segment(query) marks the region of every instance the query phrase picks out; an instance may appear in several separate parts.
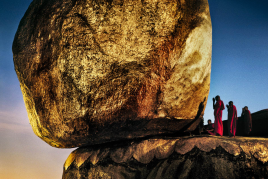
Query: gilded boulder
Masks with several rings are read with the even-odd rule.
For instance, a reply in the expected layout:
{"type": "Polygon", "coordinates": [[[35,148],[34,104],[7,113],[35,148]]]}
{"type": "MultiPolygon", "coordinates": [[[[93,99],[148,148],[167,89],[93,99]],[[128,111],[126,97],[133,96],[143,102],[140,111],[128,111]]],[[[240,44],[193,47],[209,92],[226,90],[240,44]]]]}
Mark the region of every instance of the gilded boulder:
{"type": "Polygon", "coordinates": [[[19,79],[30,122],[36,135],[51,145],[57,147],[78,147],[165,133],[170,133],[187,130],[192,125],[192,129],[196,127],[195,121],[202,116],[208,95],[210,84],[212,37],[212,31],[208,0],[45,0],[34,0],[29,7],[21,21],[13,43],[13,52],[15,68],[19,79]]]}

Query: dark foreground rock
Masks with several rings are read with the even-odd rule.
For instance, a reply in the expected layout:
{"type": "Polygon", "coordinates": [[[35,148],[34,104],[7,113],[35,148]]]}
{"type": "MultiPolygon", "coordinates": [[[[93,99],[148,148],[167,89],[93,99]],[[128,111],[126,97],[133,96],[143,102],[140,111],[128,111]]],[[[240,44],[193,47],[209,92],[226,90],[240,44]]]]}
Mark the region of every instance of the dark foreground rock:
{"type": "Polygon", "coordinates": [[[151,139],[140,141],[134,141],[130,143],[125,143],[120,145],[110,144],[108,148],[104,146],[80,148],[71,153],[65,163],[64,168],[63,179],[93,179],[97,178],[112,179],[141,179],[145,178],[150,179],[171,179],[175,178],[186,179],[221,179],[246,178],[247,179],[268,178],[268,139],[260,138],[248,138],[238,137],[234,139],[225,137],[200,136],[202,137],[187,137],[160,139],[151,139]]]}
{"type": "Polygon", "coordinates": [[[202,0],[94,0],[33,0],[21,21],[13,43],[13,52],[15,69],[19,79],[30,122],[35,134],[52,146],[59,147],[78,147],[140,137],[181,130],[187,124],[192,123],[195,118],[202,113],[207,101],[210,84],[212,37],[212,31],[208,0],[202,0]],[[175,125],[161,127],[170,122],[178,121],[175,125]],[[173,126],[178,126],[175,130],[173,126]]]}

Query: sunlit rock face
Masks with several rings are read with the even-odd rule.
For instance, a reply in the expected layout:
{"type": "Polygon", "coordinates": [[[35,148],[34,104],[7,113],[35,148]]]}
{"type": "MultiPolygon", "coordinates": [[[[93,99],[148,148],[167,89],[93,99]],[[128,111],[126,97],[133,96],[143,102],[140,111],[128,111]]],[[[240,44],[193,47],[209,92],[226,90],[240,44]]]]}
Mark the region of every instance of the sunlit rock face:
{"type": "Polygon", "coordinates": [[[13,51],[15,67],[20,83],[29,118],[34,131],[37,135],[51,145],[58,147],[75,147],[163,133],[179,131],[202,113],[200,106],[204,108],[209,91],[211,64],[211,56],[212,38],[210,14],[207,0],[85,0],[34,0],[21,21],[13,43],[13,51]]]}

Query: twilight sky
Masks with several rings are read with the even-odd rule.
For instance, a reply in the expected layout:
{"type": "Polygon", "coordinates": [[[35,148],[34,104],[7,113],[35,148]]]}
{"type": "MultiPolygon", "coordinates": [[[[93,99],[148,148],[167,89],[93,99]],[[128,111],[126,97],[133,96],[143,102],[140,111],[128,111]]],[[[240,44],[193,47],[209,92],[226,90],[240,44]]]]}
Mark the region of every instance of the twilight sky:
{"type": "MultiPolygon", "coordinates": [[[[239,116],[241,113],[241,108],[247,105],[252,113],[263,109],[268,108],[268,95],[266,92],[268,88],[268,59],[268,0],[209,0],[213,31],[212,63],[211,82],[210,94],[204,116],[205,122],[210,118],[214,121],[212,105],[212,98],[219,94],[226,105],[231,99],[237,107],[239,116]]],[[[57,179],[61,178],[63,165],[68,155],[73,149],[59,149],[51,147],[36,136],[33,132],[29,123],[17,77],[14,70],[12,52],[12,42],[20,20],[28,7],[32,0],[1,0],[0,5],[0,178],[7,179],[57,179]]],[[[227,117],[227,113],[224,109],[223,116],[224,121],[227,117]]]]}

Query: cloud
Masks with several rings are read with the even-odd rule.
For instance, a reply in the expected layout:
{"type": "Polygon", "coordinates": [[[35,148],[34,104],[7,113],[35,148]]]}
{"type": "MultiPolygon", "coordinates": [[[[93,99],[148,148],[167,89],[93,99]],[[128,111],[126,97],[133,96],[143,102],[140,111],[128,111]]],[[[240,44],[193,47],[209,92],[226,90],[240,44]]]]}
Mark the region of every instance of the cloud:
{"type": "Polygon", "coordinates": [[[29,123],[29,122],[25,108],[24,109],[16,109],[9,111],[0,111],[0,130],[11,130],[16,133],[25,133],[32,132],[31,126],[29,123]]]}
{"type": "Polygon", "coordinates": [[[29,126],[25,126],[17,124],[13,124],[0,122],[0,130],[11,130],[18,133],[25,133],[32,132],[30,124],[29,126]]]}

